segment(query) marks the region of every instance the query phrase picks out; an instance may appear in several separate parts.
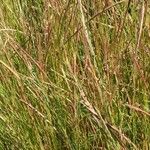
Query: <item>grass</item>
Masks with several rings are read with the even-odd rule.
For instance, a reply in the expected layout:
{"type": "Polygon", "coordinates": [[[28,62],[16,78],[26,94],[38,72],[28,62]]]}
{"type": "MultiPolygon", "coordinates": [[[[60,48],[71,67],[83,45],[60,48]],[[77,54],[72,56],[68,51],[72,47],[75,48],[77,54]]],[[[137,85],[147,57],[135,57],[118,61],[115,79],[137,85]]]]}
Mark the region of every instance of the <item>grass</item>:
{"type": "Polygon", "coordinates": [[[87,0],[38,0],[34,1],[30,0],[0,0],[0,101],[0,150],[64,150],[133,150],[150,150],[150,44],[150,1],[124,0],[120,1],[114,0],[97,1],[87,0]]]}

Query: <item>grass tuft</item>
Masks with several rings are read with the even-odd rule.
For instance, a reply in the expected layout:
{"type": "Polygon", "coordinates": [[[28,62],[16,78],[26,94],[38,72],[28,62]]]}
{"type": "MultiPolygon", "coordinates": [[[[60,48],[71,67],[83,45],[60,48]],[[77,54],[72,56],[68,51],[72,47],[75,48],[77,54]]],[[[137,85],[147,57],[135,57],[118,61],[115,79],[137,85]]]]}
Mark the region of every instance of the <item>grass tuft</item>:
{"type": "Polygon", "coordinates": [[[0,149],[5,150],[27,149],[36,150],[101,150],[129,150],[150,150],[150,66],[150,44],[149,40],[150,36],[150,2],[145,0],[123,0],[119,1],[111,0],[100,1],[84,0],[38,0],[34,1],[30,0],[0,0],[0,101],[0,149]]]}

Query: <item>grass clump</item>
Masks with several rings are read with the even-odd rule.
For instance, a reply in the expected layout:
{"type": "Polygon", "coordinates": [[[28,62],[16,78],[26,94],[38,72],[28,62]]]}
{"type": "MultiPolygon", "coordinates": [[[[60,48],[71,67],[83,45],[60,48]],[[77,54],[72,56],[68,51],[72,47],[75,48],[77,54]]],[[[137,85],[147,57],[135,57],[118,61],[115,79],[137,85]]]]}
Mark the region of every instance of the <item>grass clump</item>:
{"type": "Polygon", "coordinates": [[[59,150],[65,149],[72,150],[77,149],[85,150],[98,149],[114,150],[127,149],[141,149],[146,150],[150,149],[150,64],[150,44],[149,40],[150,36],[150,5],[149,1],[124,0],[120,1],[110,0],[102,1],[82,0],[59,0],[55,1],[41,0],[31,1],[33,0],[0,0],[1,4],[0,9],[0,149],[4,149],[59,150]]]}

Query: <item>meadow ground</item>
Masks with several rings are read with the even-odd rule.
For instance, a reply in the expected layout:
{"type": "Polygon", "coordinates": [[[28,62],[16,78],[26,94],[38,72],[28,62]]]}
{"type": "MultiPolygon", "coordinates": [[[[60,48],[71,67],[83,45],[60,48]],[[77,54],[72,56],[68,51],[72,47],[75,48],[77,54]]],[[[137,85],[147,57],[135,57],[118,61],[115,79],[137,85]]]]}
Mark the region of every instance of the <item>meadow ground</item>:
{"type": "Polygon", "coordinates": [[[150,0],[21,0],[0,0],[0,150],[104,150],[150,150],[150,0]]]}

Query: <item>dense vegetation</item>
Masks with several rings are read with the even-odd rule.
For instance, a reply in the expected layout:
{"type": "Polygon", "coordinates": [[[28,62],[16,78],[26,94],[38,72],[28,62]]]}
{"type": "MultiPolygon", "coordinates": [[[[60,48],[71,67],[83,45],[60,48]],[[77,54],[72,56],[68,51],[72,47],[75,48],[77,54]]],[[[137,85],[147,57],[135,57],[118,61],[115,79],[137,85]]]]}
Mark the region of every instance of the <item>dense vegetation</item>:
{"type": "Polygon", "coordinates": [[[150,0],[44,0],[0,0],[0,150],[104,150],[134,150],[150,150],[150,0]]]}

